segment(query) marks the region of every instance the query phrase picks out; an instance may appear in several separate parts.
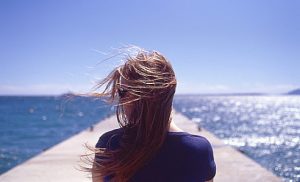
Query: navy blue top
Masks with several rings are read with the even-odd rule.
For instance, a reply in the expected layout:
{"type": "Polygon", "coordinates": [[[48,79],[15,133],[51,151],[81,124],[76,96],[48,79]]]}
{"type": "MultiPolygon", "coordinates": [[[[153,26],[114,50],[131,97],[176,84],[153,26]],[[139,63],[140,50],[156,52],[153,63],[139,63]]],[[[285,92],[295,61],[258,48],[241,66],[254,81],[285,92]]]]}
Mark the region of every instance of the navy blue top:
{"type": "MultiPolygon", "coordinates": [[[[132,182],[166,182],[170,181],[175,182],[196,182],[207,181],[213,178],[216,173],[216,166],[214,160],[212,148],[210,143],[206,138],[199,136],[190,134],[186,132],[168,132],[165,142],[154,157],[140,169],[136,173],[131,179],[132,182]]],[[[110,150],[114,150],[118,148],[122,133],[122,129],[115,129],[102,135],[96,145],[97,148],[106,148],[110,150]]],[[[109,181],[109,177],[105,177],[104,181],[109,181]]]]}

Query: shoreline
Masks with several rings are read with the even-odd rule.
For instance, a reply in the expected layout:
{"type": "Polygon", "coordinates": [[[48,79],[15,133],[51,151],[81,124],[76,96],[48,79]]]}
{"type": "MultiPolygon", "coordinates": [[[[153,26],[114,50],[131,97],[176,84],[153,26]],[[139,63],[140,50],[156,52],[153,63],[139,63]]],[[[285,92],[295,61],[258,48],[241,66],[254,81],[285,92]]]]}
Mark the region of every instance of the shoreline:
{"type": "MultiPolygon", "coordinates": [[[[30,182],[41,181],[73,181],[90,182],[91,180],[86,172],[78,171],[80,155],[85,154],[86,150],[84,147],[85,142],[93,147],[101,135],[105,132],[119,127],[115,117],[111,116],[92,126],[92,130],[88,128],[77,134],[49,148],[43,152],[9,170],[0,176],[0,181],[12,182],[13,181],[26,181],[30,182]]],[[[186,117],[179,113],[175,112],[173,118],[176,124],[183,130],[189,133],[203,136],[207,138],[212,145],[214,151],[214,155],[217,167],[217,173],[214,179],[215,182],[237,181],[281,181],[283,180],[274,174],[261,166],[252,159],[231,146],[225,144],[218,138],[211,133],[202,128],[199,132],[197,125],[186,117]]]]}

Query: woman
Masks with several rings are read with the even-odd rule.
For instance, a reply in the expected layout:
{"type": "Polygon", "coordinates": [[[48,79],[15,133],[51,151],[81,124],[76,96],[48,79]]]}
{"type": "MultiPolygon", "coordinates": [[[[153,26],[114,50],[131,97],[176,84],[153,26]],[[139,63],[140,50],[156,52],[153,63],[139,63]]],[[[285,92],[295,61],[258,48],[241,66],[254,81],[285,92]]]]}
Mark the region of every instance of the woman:
{"type": "Polygon", "coordinates": [[[141,51],[134,57],[128,57],[124,65],[117,67],[97,86],[106,88],[98,95],[108,99],[113,103],[116,103],[116,115],[120,128],[107,132],[101,136],[96,146],[95,157],[91,170],[94,182],[101,181],[138,181],[145,182],[149,181],[158,182],[162,181],[167,182],[173,182],[180,181],[184,182],[201,181],[212,181],[216,171],[211,144],[203,137],[192,135],[179,129],[173,122],[171,117],[172,103],[176,87],[176,81],[175,74],[171,65],[163,55],[155,51],[151,52],[141,51]]]}

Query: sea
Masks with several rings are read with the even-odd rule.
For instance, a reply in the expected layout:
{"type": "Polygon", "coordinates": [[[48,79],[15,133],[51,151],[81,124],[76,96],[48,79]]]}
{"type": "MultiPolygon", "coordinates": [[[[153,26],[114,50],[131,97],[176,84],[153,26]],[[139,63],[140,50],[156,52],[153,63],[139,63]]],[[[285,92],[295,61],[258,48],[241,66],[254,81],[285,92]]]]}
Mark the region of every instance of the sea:
{"type": "Polygon", "coordinates": [[[102,101],[96,98],[88,97],[78,97],[70,95],[63,95],[61,96],[0,96],[0,174],[3,173],[17,165],[38,154],[46,150],[52,146],[74,135],[96,123],[112,114],[112,108],[102,101]]]}
{"type": "Polygon", "coordinates": [[[300,96],[205,96],[188,95],[184,96],[177,96],[174,102],[174,108],[195,122],[201,127],[211,132],[224,141],[224,143],[232,146],[251,158],[261,165],[280,177],[285,181],[300,181],[300,96]]]}
{"type": "MultiPolygon", "coordinates": [[[[270,171],[279,176],[285,181],[300,181],[300,96],[269,96],[263,95],[257,96],[235,95],[228,96],[209,95],[176,95],[174,101],[174,106],[175,110],[183,114],[203,128],[211,132],[221,139],[227,144],[237,149],[270,171]]],[[[105,118],[111,116],[115,109],[97,98],[89,97],[79,97],[67,95],[61,96],[0,96],[0,174],[5,172],[17,165],[46,150],[50,147],[66,139],[87,128],[105,118]]]]}

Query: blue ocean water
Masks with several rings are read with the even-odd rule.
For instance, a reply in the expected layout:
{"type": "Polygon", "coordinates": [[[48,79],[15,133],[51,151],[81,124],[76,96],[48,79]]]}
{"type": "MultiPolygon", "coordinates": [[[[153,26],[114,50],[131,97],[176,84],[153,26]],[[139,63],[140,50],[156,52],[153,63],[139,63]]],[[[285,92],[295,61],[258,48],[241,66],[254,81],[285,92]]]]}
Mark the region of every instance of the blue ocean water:
{"type": "Polygon", "coordinates": [[[281,177],[286,181],[300,181],[300,96],[194,96],[187,96],[177,96],[174,102],[175,109],[194,121],[220,138],[226,143],[235,147],[275,174],[281,177]]]}
{"type": "Polygon", "coordinates": [[[12,96],[8,97],[4,96],[0,96],[0,174],[23,162],[28,159],[67,138],[79,132],[106,117],[112,113],[111,108],[98,99],[85,97],[75,97],[65,95],[67,96],[49,97],[32,97],[12,96]]]}
{"type": "MultiPolygon", "coordinates": [[[[208,96],[186,95],[179,95],[175,97],[174,104],[175,109],[216,135],[222,139],[226,143],[235,147],[259,163],[263,166],[287,181],[300,181],[300,96],[208,96]]],[[[0,174],[35,155],[65,139],[79,132],[111,114],[113,110],[101,101],[94,98],[80,97],[6,97],[2,96],[0,99],[0,174]]]]}

